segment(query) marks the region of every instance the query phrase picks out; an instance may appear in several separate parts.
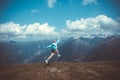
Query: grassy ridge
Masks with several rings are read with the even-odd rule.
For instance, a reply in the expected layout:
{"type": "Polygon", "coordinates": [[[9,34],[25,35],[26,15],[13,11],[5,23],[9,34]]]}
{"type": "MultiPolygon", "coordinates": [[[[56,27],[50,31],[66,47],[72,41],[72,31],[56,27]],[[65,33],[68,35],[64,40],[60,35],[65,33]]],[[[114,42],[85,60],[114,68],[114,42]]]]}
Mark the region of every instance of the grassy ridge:
{"type": "Polygon", "coordinates": [[[79,63],[63,62],[59,62],[55,63],[52,63],[48,65],[42,64],[24,64],[12,65],[8,65],[0,66],[0,80],[120,80],[120,62],[91,62],[79,63]]]}

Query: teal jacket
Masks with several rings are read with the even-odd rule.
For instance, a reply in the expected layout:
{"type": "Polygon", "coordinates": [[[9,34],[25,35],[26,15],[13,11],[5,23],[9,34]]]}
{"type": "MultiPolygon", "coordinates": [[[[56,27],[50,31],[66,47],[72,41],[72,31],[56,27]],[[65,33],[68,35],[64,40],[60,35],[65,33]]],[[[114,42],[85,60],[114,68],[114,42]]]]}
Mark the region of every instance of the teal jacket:
{"type": "Polygon", "coordinates": [[[59,38],[56,42],[51,44],[46,47],[49,48],[51,47],[51,49],[56,50],[57,50],[57,44],[61,43],[60,42],[60,40],[59,38]]]}

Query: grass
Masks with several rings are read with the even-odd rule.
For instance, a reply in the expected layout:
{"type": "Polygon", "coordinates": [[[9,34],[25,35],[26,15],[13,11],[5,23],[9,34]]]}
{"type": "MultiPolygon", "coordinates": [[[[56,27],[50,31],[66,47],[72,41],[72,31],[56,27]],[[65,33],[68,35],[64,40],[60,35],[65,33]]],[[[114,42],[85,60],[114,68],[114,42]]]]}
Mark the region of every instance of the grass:
{"type": "Polygon", "coordinates": [[[120,80],[120,62],[87,62],[81,63],[65,62],[55,62],[57,63],[52,63],[48,65],[42,64],[44,63],[36,64],[25,64],[9,65],[1,65],[0,68],[0,80],[120,80]]]}

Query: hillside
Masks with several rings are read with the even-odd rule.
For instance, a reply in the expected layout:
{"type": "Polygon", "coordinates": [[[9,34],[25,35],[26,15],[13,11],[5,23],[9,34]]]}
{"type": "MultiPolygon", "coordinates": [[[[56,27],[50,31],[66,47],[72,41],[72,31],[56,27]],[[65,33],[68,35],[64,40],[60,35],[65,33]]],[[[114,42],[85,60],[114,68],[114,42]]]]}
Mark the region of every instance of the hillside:
{"type": "MultiPolygon", "coordinates": [[[[79,62],[97,61],[120,61],[120,49],[119,51],[120,45],[120,36],[108,36],[110,37],[102,38],[98,37],[90,38],[86,38],[82,37],[74,39],[74,38],[61,39],[61,41],[59,45],[58,43],[58,48],[61,55],[61,58],[60,56],[59,61],[79,62]]],[[[45,59],[46,58],[48,57],[51,51],[51,49],[49,48],[45,48],[52,42],[48,40],[43,40],[41,41],[23,42],[17,42],[13,41],[7,42],[0,42],[0,65],[7,64],[16,64],[33,63],[43,63],[45,59]]],[[[55,60],[56,58],[56,57],[52,59],[51,62],[55,60]]]]}
{"type": "Polygon", "coordinates": [[[120,80],[120,62],[91,62],[79,63],[63,62],[58,62],[56,63],[52,63],[48,65],[42,64],[44,63],[36,64],[24,64],[8,65],[0,66],[0,80],[120,80]]]}
{"type": "Polygon", "coordinates": [[[111,39],[106,42],[105,42],[94,48],[93,49],[84,59],[84,61],[113,61],[114,60],[115,61],[120,60],[120,49],[119,51],[120,45],[120,38],[111,38],[111,39]]]}
{"type": "MultiPolygon", "coordinates": [[[[81,62],[96,61],[120,61],[120,49],[119,51],[120,45],[120,37],[112,36],[106,38],[102,38],[96,37],[91,39],[87,38],[82,38],[82,37],[75,39],[71,38],[64,43],[63,45],[59,46],[59,51],[62,56],[58,59],[61,61],[77,62],[81,62]]],[[[42,55],[39,55],[32,59],[30,62],[34,63],[38,62],[42,62],[45,60],[43,59],[46,55],[47,57],[50,52],[51,51],[49,51],[44,52],[42,55]]]]}

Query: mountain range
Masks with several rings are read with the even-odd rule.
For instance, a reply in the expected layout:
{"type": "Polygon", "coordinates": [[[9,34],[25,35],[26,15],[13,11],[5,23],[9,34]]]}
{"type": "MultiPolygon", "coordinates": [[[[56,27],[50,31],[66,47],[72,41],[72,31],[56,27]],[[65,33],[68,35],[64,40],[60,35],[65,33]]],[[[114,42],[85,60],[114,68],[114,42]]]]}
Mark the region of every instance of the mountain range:
{"type": "MultiPolygon", "coordinates": [[[[120,45],[120,36],[108,36],[110,37],[103,38],[99,37],[89,38],[80,37],[76,38],[65,38],[61,39],[61,41],[59,45],[58,43],[59,54],[60,52],[61,56],[62,57],[58,58],[55,56],[52,60],[51,58],[51,62],[53,61],[57,61],[61,62],[65,61],[76,62],[81,62],[98,61],[119,61],[120,59],[120,49],[119,51],[120,45]]],[[[46,58],[50,55],[51,50],[46,48],[52,42],[49,40],[43,40],[41,41],[23,42],[12,41],[6,42],[0,42],[0,64],[11,64],[28,63],[43,63],[46,58]]]]}

